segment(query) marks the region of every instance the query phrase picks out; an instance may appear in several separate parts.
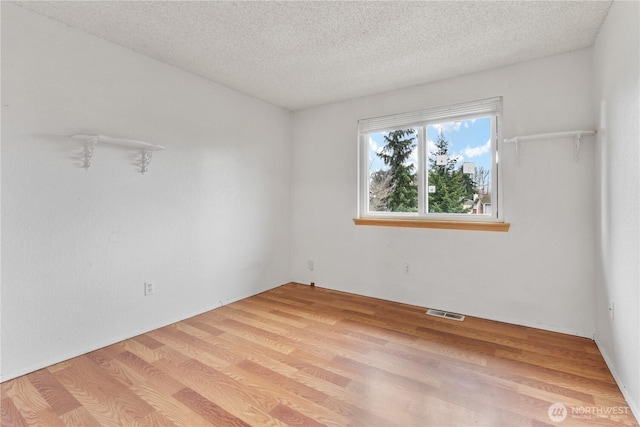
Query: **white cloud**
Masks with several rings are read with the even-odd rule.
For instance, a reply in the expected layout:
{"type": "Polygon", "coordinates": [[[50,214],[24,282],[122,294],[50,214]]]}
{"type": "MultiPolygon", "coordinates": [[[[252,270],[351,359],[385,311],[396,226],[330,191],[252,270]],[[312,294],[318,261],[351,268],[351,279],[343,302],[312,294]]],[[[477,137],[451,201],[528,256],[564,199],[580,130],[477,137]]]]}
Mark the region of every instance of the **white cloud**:
{"type": "Polygon", "coordinates": [[[485,154],[489,152],[491,148],[491,142],[489,139],[484,145],[476,147],[472,147],[468,146],[462,150],[463,155],[468,158],[472,158],[480,156],[485,154]]]}
{"type": "Polygon", "coordinates": [[[437,151],[437,148],[435,142],[431,140],[428,140],[427,143],[427,150],[429,154],[433,153],[437,151]]]}
{"type": "Polygon", "coordinates": [[[370,150],[371,150],[376,153],[378,153],[380,148],[378,146],[375,140],[370,136],[369,137],[369,144],[370,150]]]}
{"type": "Polygon", "coordinates": [[[407,161],[409,164],[413,164],[415,169],[415,171],[417,171],[418,165],[418,159],[417,146],[411,153],[407,161]]]}
{"type": "Polygon", "coordinates": [[[441,123],[430,125],[432,127],[439,133],[457,132],[462,128],[469,128],[471,123],[472,125],[478,119],[470,119],[466,120],[456,121],[441,123]]]}
{"type": "Polygon", "coordinates": [[[432,125],[432,127],[436,129],[439,133],[441,132],[446,134],[448,132],[454,131],[454,132],[459,130],[461,128],[462,122],[458,121],[454,122],[441,123],[432,125]]]}

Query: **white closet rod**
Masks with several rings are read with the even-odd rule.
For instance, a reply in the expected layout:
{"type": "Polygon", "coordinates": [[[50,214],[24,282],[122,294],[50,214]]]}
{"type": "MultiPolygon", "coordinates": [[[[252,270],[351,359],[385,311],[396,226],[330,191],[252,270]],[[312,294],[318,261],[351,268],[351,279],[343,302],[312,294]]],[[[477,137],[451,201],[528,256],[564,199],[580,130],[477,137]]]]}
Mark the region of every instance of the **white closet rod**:
{"type": "Polygon", "coordinates": [[[555,132],[552,133],[536,134],[508,138],[503,141],[506,143],[515,143],[516,149],[516,164],[519,164],[519,142],[543,139],[572,138],[574,139],[575,149],[574,160],[578,159],[580,147],[580,141],[582,136],[588,136],[597,134],[595,130],[579,130],[575,131],[555,132]]]}
{"type": "Polygon", "coordinates": [[[551,133],[537,134],[508,138],[503,141],[506,143],[512,143],[530,140],[544,139],[561,138],[572,138],[584,136],[593,135],[597,132],[593,130],[576,130],[578,131],[555,132],[551,133]]]}

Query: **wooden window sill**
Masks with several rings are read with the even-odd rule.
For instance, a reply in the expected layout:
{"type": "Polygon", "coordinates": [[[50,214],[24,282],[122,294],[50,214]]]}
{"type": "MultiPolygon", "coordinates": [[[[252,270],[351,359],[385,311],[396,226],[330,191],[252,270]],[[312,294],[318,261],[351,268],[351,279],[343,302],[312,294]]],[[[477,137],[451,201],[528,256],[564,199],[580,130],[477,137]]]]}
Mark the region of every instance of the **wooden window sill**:
{"type": "Polygon", "coordinates": [[[507,232],[510,227],[510,223],[490,222],[473,222],[451,221],[439,221],[416,219],[394,219],[362,218],[355,218],[353,222],[357,225],[378,226],[403,227],[424,228],[447,229],[461,230],[482,231],[488,231],[507,232]]]}

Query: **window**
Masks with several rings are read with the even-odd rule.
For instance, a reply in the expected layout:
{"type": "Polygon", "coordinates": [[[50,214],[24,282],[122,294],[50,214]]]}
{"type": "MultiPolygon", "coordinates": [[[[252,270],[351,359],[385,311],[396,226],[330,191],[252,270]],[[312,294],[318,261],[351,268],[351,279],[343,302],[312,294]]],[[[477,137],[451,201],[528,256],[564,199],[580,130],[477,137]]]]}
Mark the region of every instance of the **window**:
{"type": "Polygon", "coordinates": [[[359,143],[359,218],[401,219],[472,222],[501,222],[501,212],[499,194],[498,139],[502,102],[500,97],[455,105],[358,121],[359,143]]]}

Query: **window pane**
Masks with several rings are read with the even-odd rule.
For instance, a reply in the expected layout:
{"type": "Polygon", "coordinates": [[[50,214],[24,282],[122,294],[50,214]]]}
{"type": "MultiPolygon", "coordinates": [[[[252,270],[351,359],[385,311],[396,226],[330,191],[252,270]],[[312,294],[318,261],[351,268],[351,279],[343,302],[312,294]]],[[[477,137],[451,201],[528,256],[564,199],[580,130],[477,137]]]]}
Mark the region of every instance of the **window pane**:
{"type": "Polygon", "coordinates": [[[480,215],[492,215],[491,181],[492,157],[491,134],[491,117],[441,123],[427,126],[427,162],[426,187],[428,196],[427,211],[431,213],[450,213],[480,215]]]}
{"type": "Polygon", "coordinates": [[[418,212],[417,151],[417,131],[412,128],[408,128],[387,132],[369,133],[369,167],[368,171],[369,183],[369,211],[388,212],[418,212]]]}

